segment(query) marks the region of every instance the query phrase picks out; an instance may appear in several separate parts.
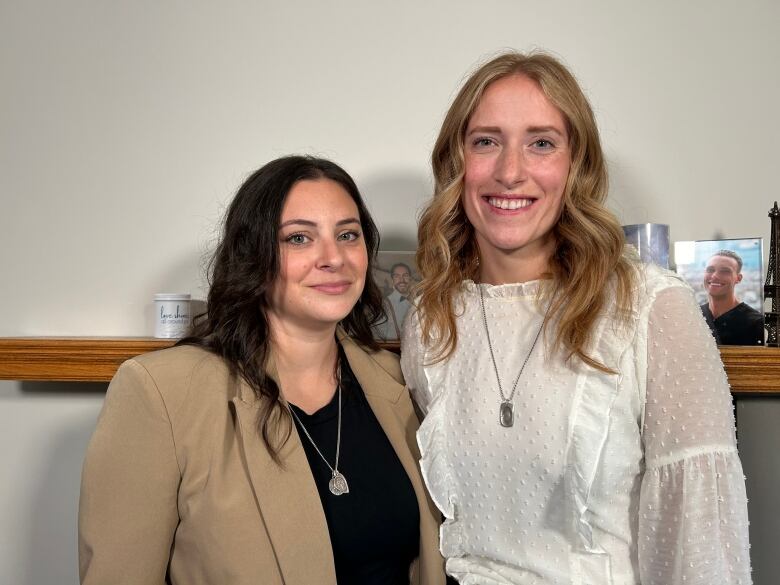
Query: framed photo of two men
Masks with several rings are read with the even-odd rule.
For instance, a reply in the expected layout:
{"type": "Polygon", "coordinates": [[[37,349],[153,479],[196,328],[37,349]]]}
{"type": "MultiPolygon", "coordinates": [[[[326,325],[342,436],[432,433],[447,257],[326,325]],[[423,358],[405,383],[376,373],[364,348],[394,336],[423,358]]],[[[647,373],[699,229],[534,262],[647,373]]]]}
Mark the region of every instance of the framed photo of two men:
{"type": "Polygon", "coordinates": [[[376,338],[385,341],[398,341],[401,336],[404,320],[411,306],[412,287],[419,282],[420,277],[415,264],[415,252],[399,251],[379,251],[373,270],[373,278],[384,296],[384,307],[387,319],[377,324],[374,329],[376,338]]]}
{"type": "Polygon", "coordinates": [[[705,319],[719,345],[746,345],[753,346],[764,345],[765,338],[764,327],[763,296],[762,238],[735,239],[675,242],[675,258],[677,273],[683,277],[693,289],[705,319]]]}

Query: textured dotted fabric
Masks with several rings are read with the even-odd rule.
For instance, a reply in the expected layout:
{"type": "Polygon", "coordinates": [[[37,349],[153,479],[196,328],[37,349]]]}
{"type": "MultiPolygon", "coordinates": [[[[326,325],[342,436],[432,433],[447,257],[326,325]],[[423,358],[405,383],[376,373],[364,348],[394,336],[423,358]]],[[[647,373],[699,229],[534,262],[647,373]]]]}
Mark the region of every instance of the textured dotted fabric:
{"type": "Polygon", "coordinates": [[[500,379],[507,395],[542,321],[544,309],[538,301],[539,282],[493,286],[465,282],[458,303],[458,349],[448,360],[433,364],[427,349],[421,345],[417,315],[409,314],[402,344],[402,365],[407,383],[426,417],[418,433],[423,473],[432,497],[446,519],[441,530],[441,551],[447,559],[447,570],[463,584],[682,585],[750,584],[746,496],[741,465],[737,455],[730,393],[717,349],[688,287],[674,275],[651,266],[643,271],[635,296],[635,311],[628,325],[619,328],[611,318],[600,318],[592,354],[618,371],[617,375],[601,374],[581,364],[567,363],[550,349],[550,341],[540,337],[514,394],[515,425],[508,429],[499,426],[499,392],[482,321],[478,285],[484,293],[487,318],[500,379]]]}

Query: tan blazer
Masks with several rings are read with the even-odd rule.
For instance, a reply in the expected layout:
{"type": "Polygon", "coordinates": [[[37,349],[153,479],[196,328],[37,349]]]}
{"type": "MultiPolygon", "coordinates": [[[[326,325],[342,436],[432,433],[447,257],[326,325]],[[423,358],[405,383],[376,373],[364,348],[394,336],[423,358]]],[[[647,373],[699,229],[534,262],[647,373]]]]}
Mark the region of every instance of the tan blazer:
{"type": "MultiPolygon", "coordinates": [[[[79,515],[79,553],[81,582],[85,585],[277,585],[333,585],[336,581],[329,534],[318,494],[303,447],[295,429],[280,454],[286,468],[280,469],[271,459],[256,429],[256,415],[259,404],[248,385],[231,379],[225,361],[203,349],[183,346],[144,355],[123,363],[111,384],[84,462],[79,515]]],[[[438,515],[424,488],[418,466],[419,455],[415,435],[418,423],[395,356],[385,351],[369,354],[349,338],[341,339],[345,353],[373,411],[411,480],[420,508],[420,556],[412,568],[412,584],[441,585],[445,582],[443,562],[438,549],[438,515]]],[[[267,371],[275,377],[273,363],[267,371]]]]}

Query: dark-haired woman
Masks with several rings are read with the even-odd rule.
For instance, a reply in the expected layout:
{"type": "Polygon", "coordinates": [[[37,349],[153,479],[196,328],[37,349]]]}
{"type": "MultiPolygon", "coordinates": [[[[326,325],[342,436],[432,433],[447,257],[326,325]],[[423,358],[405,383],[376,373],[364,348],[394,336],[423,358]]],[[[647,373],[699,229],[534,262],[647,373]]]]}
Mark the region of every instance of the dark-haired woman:
{"type": "Polygon", "coordinates": [[[200,584],[271,585],[444,583],[443,562],[437,549],[437,517],[422,485],[414,436],[418,425],[395,356],[378,349],[370,330],[381,314],[382,297],[368,275],[379,236],[352,179],[334,163],[309,157],[286,157],[269,163],[249,177],[238,192],[227,213],[223,236],[212,262],[207,314],[177,347],[130,360],[121,367],[112,382],[84,463],[79,518],[80,573],[83,584],[200,584]]]}

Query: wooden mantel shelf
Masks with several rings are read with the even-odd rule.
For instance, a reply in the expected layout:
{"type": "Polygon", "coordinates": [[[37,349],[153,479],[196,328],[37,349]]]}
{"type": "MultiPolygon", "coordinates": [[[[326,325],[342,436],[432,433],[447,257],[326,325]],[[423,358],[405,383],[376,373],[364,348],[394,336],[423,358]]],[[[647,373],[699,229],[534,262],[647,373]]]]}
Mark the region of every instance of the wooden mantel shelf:
{"type": "MultiPolygon", "coordinates": [[[[18,338],[0,338],[0,380],[95,382],[109,381],[120,364],[127,359],[140,354],[172,346],[176,340],[136,337],[22,337],[18,338]]],[[[778,348],[722,346],[720,350],[733,393],[737,395],[780,395],[780,352],[778,348]]],[[[386,348],[398,352],[398,343],[387,343],[386,348]]]]}
{"type": "Polygon", "coordinates": [[[15,380],[93,382],[110,381],[119,365],[124,361],[139,354],[166,348],[172,346],[176,340],[139,337],[20,337],[18,338],[0,338],[0,379],[15,380]]]}

